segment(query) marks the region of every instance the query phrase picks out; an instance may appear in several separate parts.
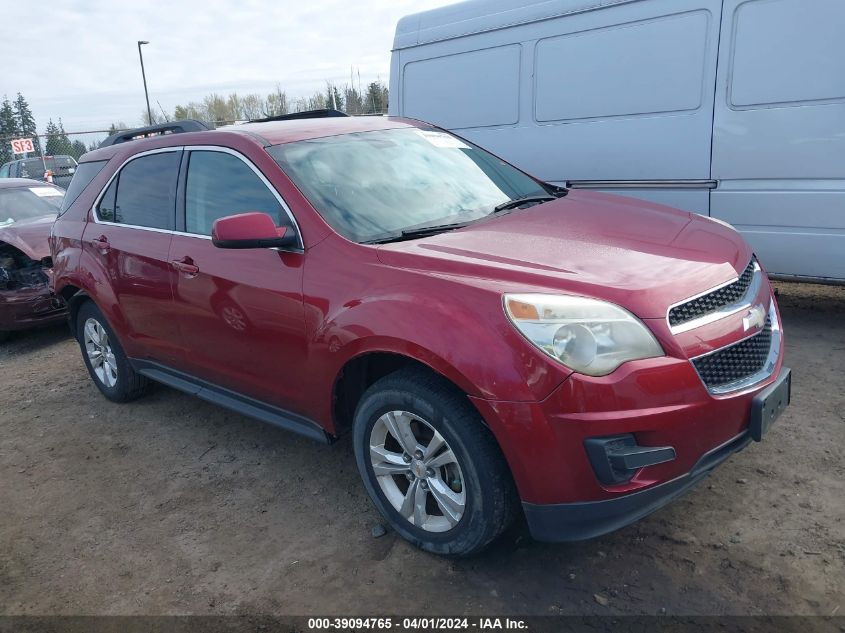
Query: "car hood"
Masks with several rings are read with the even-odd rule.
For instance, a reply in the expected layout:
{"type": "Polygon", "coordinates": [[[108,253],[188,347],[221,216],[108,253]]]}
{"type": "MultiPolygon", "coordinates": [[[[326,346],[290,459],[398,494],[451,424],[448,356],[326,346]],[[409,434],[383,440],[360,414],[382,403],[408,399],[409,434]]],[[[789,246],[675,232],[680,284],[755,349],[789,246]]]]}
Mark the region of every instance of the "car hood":
{"type": "Polygon", "coordinates": [[[641,318],[664,318],[669,306],[734,278],[746,267],[751,256],[750,248],[735,230],[700,215],[629,198],[587,191],[571,191],[565,198],[475,223],[467,227],[422,239],[385,244],[378,249],[378,257],[384,264],[446,275],[482,279],[503,292],[558,292],[595,297],[622,305],[641,318]]]}
{"type": "Polygon", "coordinates": [[[52,214],[19,222],[6,226],[0,227],[0,241],[15,247],[32,259],[38,261],[45,257],[50,255],[49,242],[48,243],[51,228],[56,216],[52,214]]]}

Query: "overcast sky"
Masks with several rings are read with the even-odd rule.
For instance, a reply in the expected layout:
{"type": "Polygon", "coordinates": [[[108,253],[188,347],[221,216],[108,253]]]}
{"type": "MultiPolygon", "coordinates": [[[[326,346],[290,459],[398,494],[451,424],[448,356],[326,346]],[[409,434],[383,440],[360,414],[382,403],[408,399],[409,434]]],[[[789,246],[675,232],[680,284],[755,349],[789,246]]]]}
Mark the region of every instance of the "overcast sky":
{"type": "Polygon", "coordinates": [[[62,118],[66,131],[99,129],[119,120],[131,125],[139,125],[145,105],[136,40],[151,41],[143,49],[151,106],[171,113],[176,105],[199,99],[211,92],[268,93],[278,84],[290,97],[303,96],[325,87],[325,80],[348,83],[351,66],[360,71],[363,84],[378,77],[388,82],[390,53],[396,23],[402,15],[449,4],[454,0],[277,0],[174,0],[168,1],[72,0],[47,3],[25,0],[21,2],[3,2],[3,23],[0,27],[0,96],[14,97],[20,91],[29,102],[42,132],[49,118],[62,118]]]}

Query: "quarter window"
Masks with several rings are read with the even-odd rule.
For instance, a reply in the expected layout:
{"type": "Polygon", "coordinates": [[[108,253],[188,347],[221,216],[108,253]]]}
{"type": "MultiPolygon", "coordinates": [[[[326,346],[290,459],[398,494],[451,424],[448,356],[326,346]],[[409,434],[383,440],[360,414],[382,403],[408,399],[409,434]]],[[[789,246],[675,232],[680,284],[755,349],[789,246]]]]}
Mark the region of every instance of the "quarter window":
{"type": "Polygon", "coordinates": [[[248,212],[263,212],[269,214],[279,226],[289,226],[290,222],[277,198],[253,170],[239,158],[230,154],[216,151],[192,151],[190,158],[187,177],[185,200],[187,232],[210,236],[214,221],[222,217],[248,212]]]}
{"type": "Polygon", "coordinates": [[[140,157],[129,162],[112,182],[103,197],[98,207],[99,220],[136,226],[171,230],[174,228],[175,196],[181,152],[164,152],[140,157]]]}
{"type": "Polygon", "coordinates": [[[65,212],[102,169],[105,165],[107,161],[84,162],[78,166],[67,189],[62,205],[60,214],[65,212]]]}

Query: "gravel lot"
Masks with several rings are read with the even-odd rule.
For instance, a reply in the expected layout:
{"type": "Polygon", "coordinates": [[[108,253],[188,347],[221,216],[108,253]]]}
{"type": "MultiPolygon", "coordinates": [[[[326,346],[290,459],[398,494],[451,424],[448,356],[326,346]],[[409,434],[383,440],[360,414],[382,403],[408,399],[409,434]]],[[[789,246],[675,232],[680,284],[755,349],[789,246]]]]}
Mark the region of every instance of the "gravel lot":
{"type": "Polygon", "coordinates": [[[732,458],[690,494],[641,522],[599,540],[573,545],[538,545],[516,529],[486,554],[469,560],[443,560],[417,551],[390,533],[378,539],[370,534],[378,519],[359,481],[348,440],[327,448],[160,386],[148,398],[123,406],[104,400],[86,375],[78,349],[64,327],[18,335],[0,348],[0,612],[4,614],[460,614],[656,614],[844,614],[845,601],[845,287],[778,284],[787,340],[787,362],[794,370],[793,404],[764,440],[732,458]]]}

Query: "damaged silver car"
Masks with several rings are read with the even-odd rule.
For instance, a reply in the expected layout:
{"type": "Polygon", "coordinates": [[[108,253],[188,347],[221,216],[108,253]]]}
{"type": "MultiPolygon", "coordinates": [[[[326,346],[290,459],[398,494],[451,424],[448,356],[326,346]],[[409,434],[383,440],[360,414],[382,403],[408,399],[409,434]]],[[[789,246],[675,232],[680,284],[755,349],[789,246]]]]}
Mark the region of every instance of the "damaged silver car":
{"type": "Polygon", "coordinates": [[[60,209],[64,193],[62,189],[42,182],[26,179],[0,179],[0,341],[4,340],[13,331],[32,328],[61,322],[66,319],[66,309],[62,301],[52,295],[49,288],[51,265],[48,240],[51,227],[60,209]]]}

